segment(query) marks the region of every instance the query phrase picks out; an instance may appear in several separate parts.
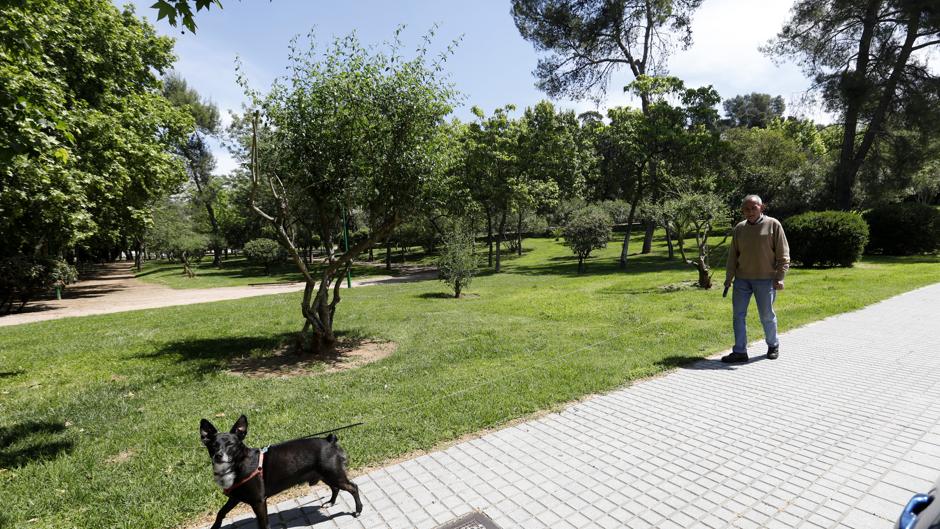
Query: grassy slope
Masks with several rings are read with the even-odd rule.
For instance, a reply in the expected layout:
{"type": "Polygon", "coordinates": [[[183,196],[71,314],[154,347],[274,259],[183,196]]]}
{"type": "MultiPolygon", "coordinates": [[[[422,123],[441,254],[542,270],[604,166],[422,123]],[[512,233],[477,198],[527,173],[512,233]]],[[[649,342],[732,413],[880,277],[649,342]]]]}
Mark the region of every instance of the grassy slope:
{"type": "MultiPolygon", "coordinates": [[[[224,260],[221,268],[212,267],[211,258],[207,257],[193,267],[197,277],[187,278],[182,272],[182,265],[161,260],[144,262],[141,271],[135,276],[145,282],[164,285],[176,289],[211,288],[218,287],[241,286],[265,283],[285,283],[303,281],[303,277],[291,261],[272,267],[270,274],[265,274],[262,267],[249,264],[245,258],[240,257],[224,260]]],[[[380,275],[395,275],[397,271],[388,272],[377,260],[375,267],[363,263],[352,266],[352,278],[380,275]]]]}
{"type": "MultiPolygon", "coordinates": [[[[661,254],[633,257],[626,273],[616,270],[617,243],[590,260],[585,276],[576,276],[576,262],[559,243],[544,239],[526,241],[531,252],[505,263],[506,273],[477,278],[468,291],[476,296],[458,300],[445,298],[442,283],[428,282],[353,289],[344,295],[336,323],[340,333],[392,339],[400,346],[393,357],[354,371],[289,379],[247,379],[219,372],[231,357],[263,354],[299,327],[296,294],[70,319],[0,329],[0,468],[0,489],[5,501],[0,526],[37,518],[30,527],[168,527],[219,507],[222,501],[197,434],[198,419],[205,416],[226,429],[241,412],[250,416],[249,444],[256,446],[360,420],[368,424],[340,435],[355,467],[371,464],[589,394],[607,390],[730,346],[730,299],[721,299],[720,290],[666,292],[659,287],[695,278],[694,269],[664,261],[661,254]]],[[[782,331],[940,280],[938,258],[872,259],[853,269],[793,270],[777,305],[782,331]]],[[[751,338],[761,336],[754,313],[751,338]]]]}

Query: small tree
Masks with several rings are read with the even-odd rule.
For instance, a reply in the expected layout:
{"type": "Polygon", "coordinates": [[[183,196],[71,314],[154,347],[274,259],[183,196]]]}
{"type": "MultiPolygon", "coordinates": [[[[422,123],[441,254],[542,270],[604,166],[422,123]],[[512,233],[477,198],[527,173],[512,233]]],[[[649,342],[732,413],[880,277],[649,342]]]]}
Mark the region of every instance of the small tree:
{"type": "Polygon", "coordinates": [[[712,231],[730,218],[726,207],[720,197],[712,193],[696,193],[665,201],[658,214],[660,222],[675,234],[681,256],[684,262],[696,268],[698,272],[698,287],[709,290],[712,286],[712,271],[709,259],[711,252],[726,242],[728,234],[716,245],[710,246],[708,240],[712,231]],[[695,236],[697,255],[694,259],[690,259],[686,252],[684,240],[691,235],[695,236]]]}
{"type": "Polygon", "coordinates": [[[190,260],[194,258],[201,258],[209,243],[209,237],[197,230],[185,204],[170,201],[154,211],[154,224],[148,231],[145,242],[150,249],[164,253],[170,258],[178,258],[183,266],[183,273],[190,278],[196,277],[190,265],[190,260]]]}
{"type": "Polygon", "coordinates": [[[446,283],[453,289],[455,298],[459,298],[463,289],[469,286],[472,279],[477,271],[478,265],[474,250],[474,234],[468,223],[459,222],[444,230],[444,246],[438,261],[439,272],[441,280],[446,283]]]}
{"type": "Polygon", "coordinates": [[[578,257],[578,272],[582,273],[584,269],[584,261],[594,249],[601,249],[606,247],[611,235],[611,219],[605,211],[597,207],[591,207],[574,214],[564,228],[563,232],[565,243],[578,257]]]}
{"type": "Polygon", "coordinates": [[[277,241],[266,238],[258,238],[247,242],[243,249],[246,256],[250,261],[261,264],[264,268],[266,274],[270,274],[270,268],[272,264],[277,264],[285,259],[286,254],[277,241]]]}

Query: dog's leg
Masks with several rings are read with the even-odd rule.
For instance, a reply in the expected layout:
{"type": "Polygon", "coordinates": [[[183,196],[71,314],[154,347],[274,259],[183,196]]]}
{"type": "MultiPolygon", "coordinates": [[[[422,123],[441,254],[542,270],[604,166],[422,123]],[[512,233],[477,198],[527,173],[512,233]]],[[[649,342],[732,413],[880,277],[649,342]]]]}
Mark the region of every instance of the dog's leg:
{"type": "Polygon", "coordinates": [[[338,484],[339,488],[348,492],[353,496],[355,503],[355,511],[354,516],[357,517],[359,516],[361,512],[363,507],[359,495],[358,486],[353,483],[347,479],[343,479],[338,484]]]}
{"type": "Polygon", "coordinates": [[[210,529],[218,529],[220,528],[225,517],[239,502],[239,500],[229,498],[225,505],[221,508],[217,515],[215,522],[210,529]]]}
{"type": "Polygon", "coordinates": [[[335,505],[339,490],[338,488],[331,485],[330,486],[331,492],[331,496],[330,500],[325,504],[332,505],[330,506],[335,505]]]}
{"type": "Polygon", "coordinates": [[[259,529],[269,529],[267,514],[267,506],[265,500],[261,500],[251,505],[251,506],[256,516],[257,523],[259,529]]]}

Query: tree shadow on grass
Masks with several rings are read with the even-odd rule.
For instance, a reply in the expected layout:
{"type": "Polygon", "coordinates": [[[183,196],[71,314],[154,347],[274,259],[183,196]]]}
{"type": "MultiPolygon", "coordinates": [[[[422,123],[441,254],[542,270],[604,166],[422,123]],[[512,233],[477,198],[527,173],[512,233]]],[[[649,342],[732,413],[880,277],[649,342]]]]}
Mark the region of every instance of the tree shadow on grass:
{"type": "MultiPolygon", "coordinates": [[[[251,365],[276,363],[279,369],[288,369],[292,363],[303,364],[322,361],[326,365],[337,362],[334,354],[318,355],[297,352],[296,346],[298,335],[297,331],[268,336],[225,337],[185,340],[167,343],[154,352],[135,356],[136,358],[149,359],[172,358],[179,364],[185,366],[187,372],[195,372],[200,375],[205,375],[234,367],[251,365]]],[[[358,331],[336,331],[340,355],[346,346],[364,341],[363,336],[358,331]]]]}
{"type": "Polygon", "coordinates": [[[15,377],[26,373],[26,370],[15,370],[13,371],[0,371],[0,379],[7,378],[15,377]]]}
{"type": "Polygon", "coordinates": [[[585,262],[585,271],[578,274],[577,258],[573,256],[556,256],[543,263],[527,265],[511,265],[505,269],[505,273],[525,275],[559,275],[573,277],[580,277],[600,275],[608,275],[618,273],[631,275],[652,272],[683,270],[690,270],[692,268],[676,259],[670,261],[663,256],[651,254],[634,254],[629,256],[625,268],[620,268],[618,257],[588,258],[585,262]]]}
{"type": "Polygon", "coordinates": [[[74,446],[72,441],[63,439],[66,427],[62,422],[50,422],[28,421],[0,428],[0,467],[7,468],[22,467],[29,463],[47,461],[56,458],[60,453],[69,451],[74,446]]]}

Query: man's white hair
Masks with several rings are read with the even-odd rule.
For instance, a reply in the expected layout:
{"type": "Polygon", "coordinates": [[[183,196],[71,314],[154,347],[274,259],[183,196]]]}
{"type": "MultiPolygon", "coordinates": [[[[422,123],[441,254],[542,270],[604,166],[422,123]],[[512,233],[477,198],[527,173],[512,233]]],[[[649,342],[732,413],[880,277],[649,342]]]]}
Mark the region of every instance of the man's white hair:
{"type": "Polygon", "coordinates": [[[743,200],[742,201],[742,205],[746,204],[748,202],[754,202],[758,204],[759,205],[764,205],[760,196],[755,194],[751,194],[746,196],[745,196],[743,200]]]}

